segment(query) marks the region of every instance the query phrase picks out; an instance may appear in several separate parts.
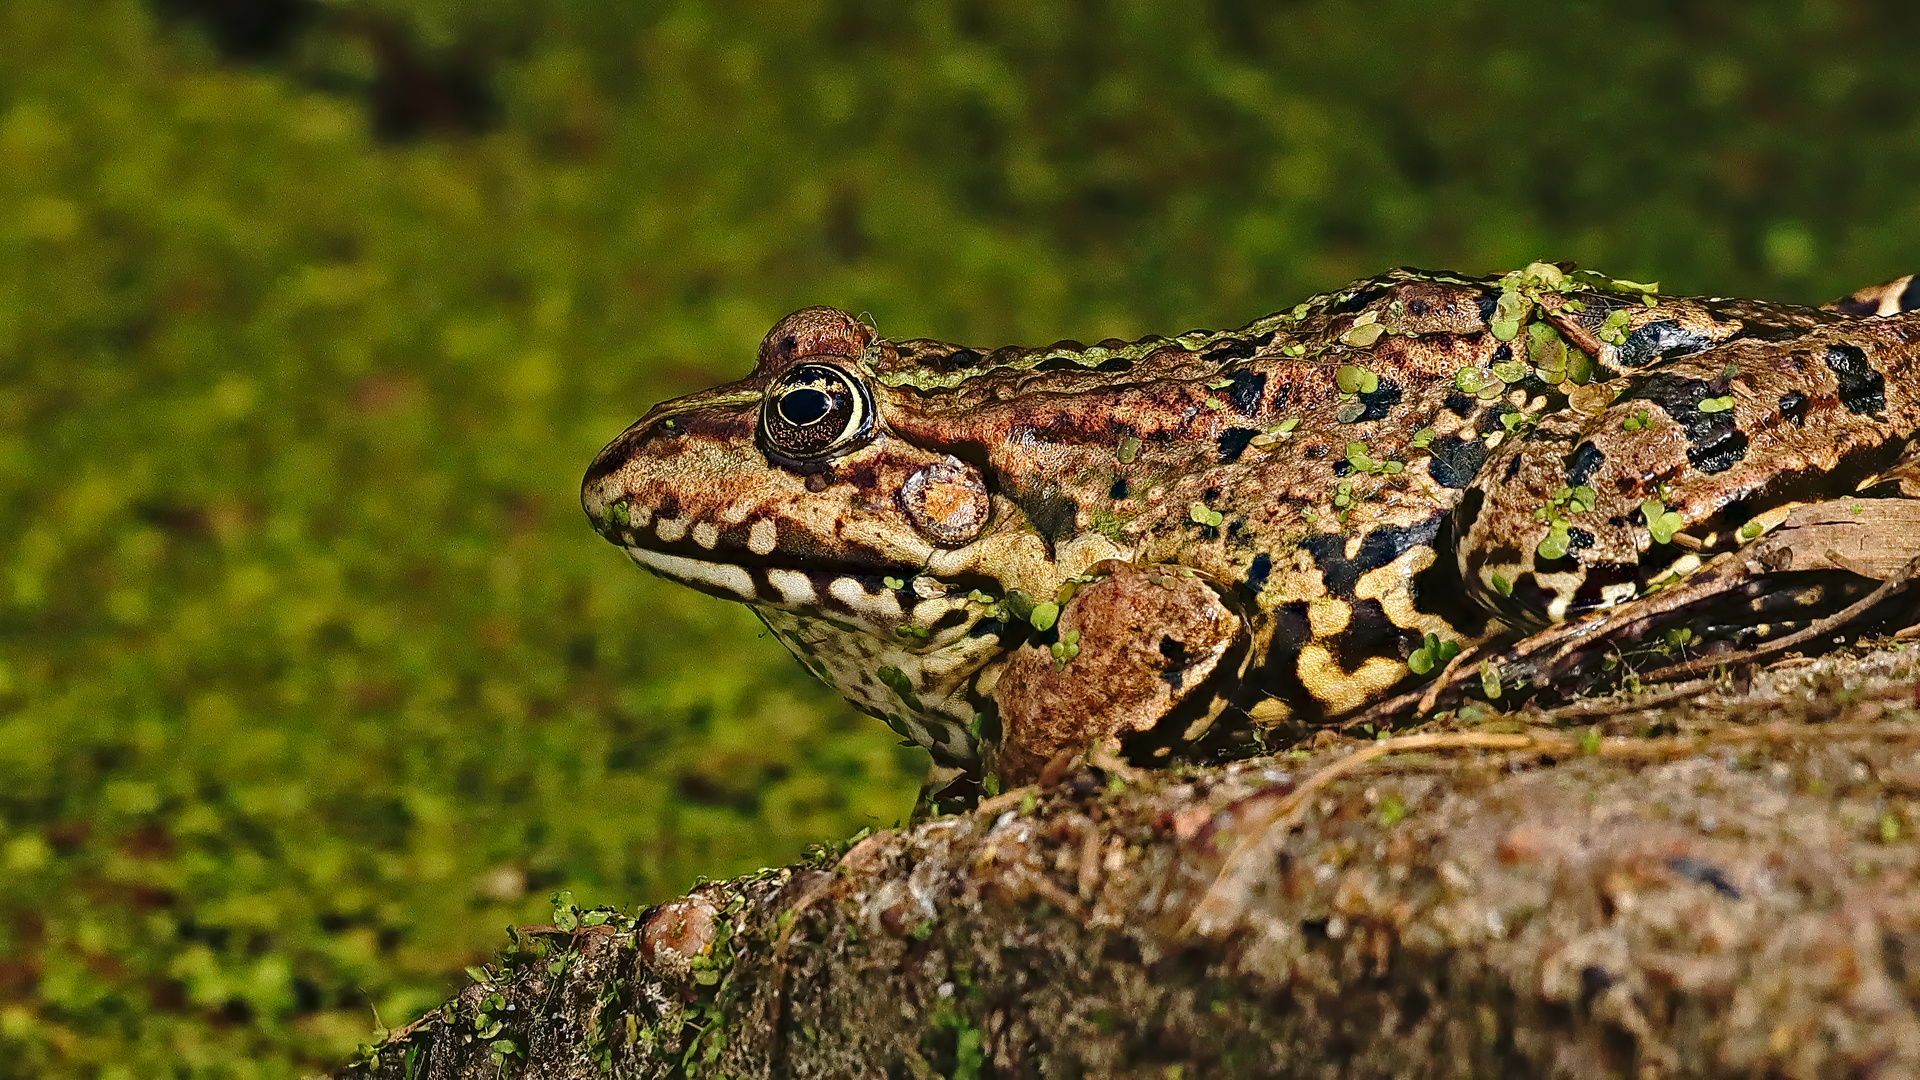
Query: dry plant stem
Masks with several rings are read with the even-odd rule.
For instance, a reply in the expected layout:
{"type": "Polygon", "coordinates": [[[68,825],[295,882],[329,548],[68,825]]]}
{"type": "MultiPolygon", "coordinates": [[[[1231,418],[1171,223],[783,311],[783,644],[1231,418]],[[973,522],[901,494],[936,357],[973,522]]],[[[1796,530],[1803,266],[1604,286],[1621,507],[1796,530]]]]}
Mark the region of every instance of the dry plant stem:
{"type": "Polygon", "coordinates": [[[1363,725],[1389,726],[1394,718],[1411,708],[1415,716],[1431,714],[1443,695],[1477,680],[1478,674],[1462,674],[1462,669],[1482,659],[1494,660],[1495,668],[1511,667],[1535,655],[1557,649],[1564,653],[1586,639],[1618,631],[1622,626],[1729,591],[1745,580],[1745,575],[1719,573],[1741,553],[1729,551],[1704,568],[1693,581],[1640,602],[1640,606],[1617,608],[1545,629],[1510,645],[1499,661],[1488,655],[1493,647],[1487,643],[1456,655],[1426,687],[1380,702],[1341,724],[1341,731],[1351,731],[1363,725]]]}
{"type": "Polygon", "coordinates": [[[1615,716],[1624,713],[1654,709],[1699,696],[1709,688],[1690,683],[1656,694],[1641,696],[1629,701],[1607,700],[1586,701],[1559,707],[1554,710],[1554,717],[1559,720],[1615,716]]]}
{"type": "MultiPolygon", "coordinates": [[[[1443,690],[1451,684],[1459,671],[1467,665],[1485,657],[1492,649],[1484,644],[1471,650],[1456,654],[1442,670],[1439,677],[1433,680],[1426,689],[1419,694],[1416,715],[1425,715],[1434,709],[1443,690]]],[[[1396,702],[1412,698],[1411,694],[1402,696],[1396,702]]],[[[1369,716],[1378,710],[1369,710],[1369,716]]]]}
{"type": "Polygon", "coordinates": [[[1602,351],[1602,344],[1590,330],[1576,319],[1570,318],[1557,309],[1542,312],[1544,320],[1548,322],[1578,349],[1592,357],[1598,357],[1602,351]]]}
{"type": "Polygon", "coordinates": [[[1363,712],[1335,723],[1340,734],[1358,731],[1367,725],[1391,727],[1395,718],[1410,711],[1413,716],[1427,715],[1434,710],[1441,695],[1451,688],[1460,669],[1484,658],[1491,652],[1492,645],[1484,643],[1454,656],[1426,686],[1377,703],[1363,712]]]}
{"type": "MultiPolygon", "coordinates": [[[[1860,601],[1797,632],[1743,653],[1703,657],[1659,669],[1641,677],[1650,681],[1666,681],[1698,675],[1722,665],[1736,665],[1788,649],[1838,628],[1863,614],[1889,595],[1909,584],[1916,574],[1920,574],[1920,556],[1916,556],[1860,601]]],[[[1839,558],[1829,553],[1829,558],[1839,558]]]]}
{"type": "Polygon", "coordinates": [[[1030,785],[1012,789],[981,801],[974,809],[975,813],[983,815],[993,815],[1005,810],[1017,807],[1026,797],[1038,797],[1040,790],[1037,786],[1030,785]]]}
{"type": "MultiPolygon", "coordinates": [[[[1558,650],[1562,656],[1589,638],[1618,633],[1636,623],[1730,591],[1754,579],[1753,548],[1719,554],[1688,581],[1637,602],[1541,631],[1514,644],[1497,667],[1506,667],[1558,650]]],[[[1882,585],[1862,601],[1799,632],[1741,654],[1706,657],[1669,666],[1641,677],[1648,681],[1669,681],[1704,673],[1718,666],[1744,663],[1783,651],[1844,625],[1920,574],[1920,555],[1883,579],[1882,585]]],[[[1411,709],[1415,715],[1431,714],[1444,694],[1463,688],[1474,677],[1461,672],[1489,648],[1485,644],[1455,656],[1426,687],[1380,702],[1340,725],[1345,732],[1365,724],[1390,725],[1394,718],[1411,709]]],[[[1870,579],[1879,576],[1870,568],[1829,549],[1822,553],[1827,564],[1870,579]]]]}
{"type": "Polygon", "coordinates": [[[1129,764],[1105,746],[1094,746],[1087,751],[1087,764],[1116,776],[1128,783],[1139,783],[1147,776],[1145,771],[1129,764]]]}
{"type": "Polygon", "coordinates": [[[1540,752],[1566,756],[1585,754],[1606,758],[1651,759],[1697,753],[1711,746],[1796,739],[1829,741],[1862,738],[1893,740],[1920,738],[1920,723],[1890,722],[1825,724],[1816,728],[1778,723],[1724,729],[1697,736],[1672,736],[1659,738],[1615,737],[1583,741],[1580,736],[1556,734],[1499,734],[1475,732],[1417,734],[1376,741],[1320,769],[1270,808],[1250,819],[1215,879],[1180,928],[1179,937],[1205,936],[1201,928],[1212,925],[1211,934],[1226,930],[1236,912],[1230,889],[1241,870],[1255,860],[1271,857],[1271,848],[1297,824],[1312,796],[1336,780],[1377,759],[1403,752],[1463,749],[1540,752]]]}

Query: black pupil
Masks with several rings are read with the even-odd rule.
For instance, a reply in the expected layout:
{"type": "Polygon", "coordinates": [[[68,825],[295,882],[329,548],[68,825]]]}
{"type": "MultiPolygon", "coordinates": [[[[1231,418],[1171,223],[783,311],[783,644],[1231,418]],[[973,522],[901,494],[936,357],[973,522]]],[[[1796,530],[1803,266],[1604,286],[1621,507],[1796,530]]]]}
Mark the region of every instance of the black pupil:
{"type": "Polygon", "coordinates": [[[832,406],[832,399],[825,391],[812,387],[799,387],[784,393],[779,399],[779,411],[782,419],[795,427],[803,427],[815,424],[827,416],[832,406]]]}

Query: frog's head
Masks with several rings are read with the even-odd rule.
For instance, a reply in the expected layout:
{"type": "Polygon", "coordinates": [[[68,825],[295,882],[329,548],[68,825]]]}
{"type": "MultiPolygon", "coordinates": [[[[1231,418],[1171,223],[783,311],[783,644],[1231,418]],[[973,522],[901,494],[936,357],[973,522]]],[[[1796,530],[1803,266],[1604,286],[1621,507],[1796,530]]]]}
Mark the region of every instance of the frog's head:
{"type": "Polygon", "coordinates": [[[902,615],[891,593],[873,593],[885,578],[906,580],[918,575],[937,549],[974,540],[989,522],[989,500],[979,470],[947,454],[924,449],[894,436],[877,400],[869,371],[873,332],[837,309],[811,308],[782,319],[762,343],[756,368],[746,379],[659,405],[605,448],[586,474],[581,500],[596,528],[651,570],[713,594],[744,602],[838,609],[890,633],[902,615]],[[831,593],[811,597],[807,585],[820,573],[830,573],[831,593]],[[871,584],[866,597],[852,595],[854,582],[871,584]],[[802,572],[806,584],[783,571],[802,572]]]}
{"type": "Polygon", "coordinates": [[[596,529],[647,570],[711,594],[751,605],[807,668],[949,764],[974,761],[978,748],[969,729],[984,701],[977,679],[1004,649],[1005,627],[1008,593],[1048,597],[1064,578],[1055,547],[1039,538],[1018,506],[998,495],[988,459],[962,460],[927,433],[949,430],[919,414],[913,392],[884,385],[875,373],[900,356],[866,326],[839,310],[812,307],[783,318],[763,340],[755,370],[740,381],[659,405],[605,448],[585,475],[581,502],[596,529]]]}

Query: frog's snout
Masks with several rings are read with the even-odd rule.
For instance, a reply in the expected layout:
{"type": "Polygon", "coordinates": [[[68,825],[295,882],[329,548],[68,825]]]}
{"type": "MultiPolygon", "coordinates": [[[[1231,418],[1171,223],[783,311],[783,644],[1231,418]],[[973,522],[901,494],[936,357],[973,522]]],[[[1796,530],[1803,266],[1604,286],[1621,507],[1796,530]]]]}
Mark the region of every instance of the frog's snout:
{"type": "Polygon", "coordinates": [[[594,528],[610,541],[626,546],[678,545],[689,540],[711,551],[727,507],[739,499],[738,465],[730,465],[729,447],[736,446],[743,430],[751,438],[751,417],[730,416],[726,411],[690,408],[686,399],[656,408],[602,449],[582,478],[581,505],[594,528]]]}
{"type": "Polygon", "coordinates": [[[646,473],[646,459],[658,456],[657,448],[649,446],[659,436],[658,423],[652,414],[630,427],[600,451],[583,477],[581,491],[582,507],[595,529],[608,539],[620,542],[617,531],[630,527],[636,472],[646,473]]]}

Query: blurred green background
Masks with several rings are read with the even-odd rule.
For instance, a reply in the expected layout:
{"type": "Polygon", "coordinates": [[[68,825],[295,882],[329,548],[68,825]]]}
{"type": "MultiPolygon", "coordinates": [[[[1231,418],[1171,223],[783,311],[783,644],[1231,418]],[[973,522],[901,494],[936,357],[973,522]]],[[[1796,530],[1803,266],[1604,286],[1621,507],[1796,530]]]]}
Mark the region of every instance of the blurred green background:
{"type": "Polygon", "coordinates": [[[905,815],[923,760],[805,678],[743,610],[648,579],[589,530],[574,501],[592,453],[655,400],[743,373],[766,326],[810,302],[870,311],[885,332],[991,345],[1228,326],[1397,263],[1502,270],[1538,257],[1572,259],[1669,289],[1815,301],[1920,267],[1920,5],[1829,0],[1201,2],[468,0],[8,0],[0,5],[0,1077],[294,1076],[342,1060],[374,1025],[404,1023],[457,989],[511,923],[544,920],[549,892],[571,888],[583,903],[643,904],[905,815]]]}

